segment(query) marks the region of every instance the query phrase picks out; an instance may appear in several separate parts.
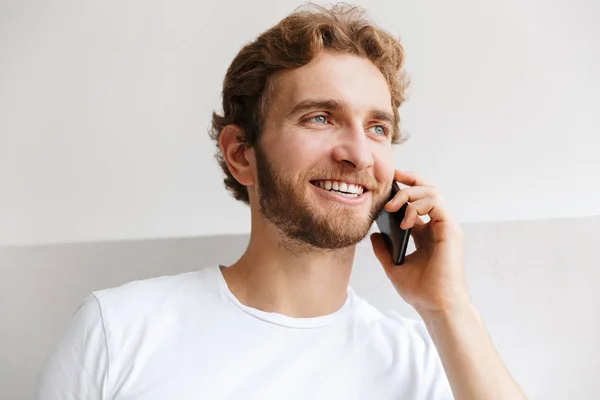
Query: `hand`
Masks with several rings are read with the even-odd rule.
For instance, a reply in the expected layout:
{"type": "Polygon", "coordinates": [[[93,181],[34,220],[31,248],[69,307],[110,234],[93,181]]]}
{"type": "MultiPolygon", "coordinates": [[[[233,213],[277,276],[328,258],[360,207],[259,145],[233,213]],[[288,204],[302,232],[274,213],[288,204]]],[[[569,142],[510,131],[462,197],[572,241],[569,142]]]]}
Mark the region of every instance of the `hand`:
{"type": "Polygon", "coordinates": [[[403,265],[395,265],[380,233],[375,233],[370,236],[375,254],[398,293],[421,314],[427,312],[444,311],[459,303],[470,302],[464,278],[463,259],[463,234],[460,225],[450,216],[438,189],[411,173],[395,170],[394,180],[409,186],[400,190],[384,207],[389,212],[396,212],[404,203],[409,202],[401,228],[406,230],[412,228],[411,233],[417,250],[406,256],[403,265]],[[428,215],[431,219],[426,224],[420,216],[428,215]]]}

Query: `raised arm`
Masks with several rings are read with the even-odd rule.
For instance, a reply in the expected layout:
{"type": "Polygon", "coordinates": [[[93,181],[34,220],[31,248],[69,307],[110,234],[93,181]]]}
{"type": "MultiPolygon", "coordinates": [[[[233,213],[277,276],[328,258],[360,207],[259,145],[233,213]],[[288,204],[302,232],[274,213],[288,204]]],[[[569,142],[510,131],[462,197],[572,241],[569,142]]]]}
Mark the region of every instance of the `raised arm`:
{"type": "Polygon", "coordinates": [[[438,190],[414,174],[396,170],[394,179],[409,186],[400,190],[385,207],[388,212],[396,212],[405,202],[409,203],[401,229],[411,229],[417,250],[406,257],[403,265],[395,266],[380,234],[373,234],[371,238],[374,251],[398,293],[420,314],[436,347],[454,396],[458,400],[517,400],[527,398],[506,368],[494,347],[477,311],[470,301],[464,278],[463,257],[463,236],[461,227],[450,215],[438,190]],[[430,221],[426,223],[419,216],[429,215],[430,221]]]}

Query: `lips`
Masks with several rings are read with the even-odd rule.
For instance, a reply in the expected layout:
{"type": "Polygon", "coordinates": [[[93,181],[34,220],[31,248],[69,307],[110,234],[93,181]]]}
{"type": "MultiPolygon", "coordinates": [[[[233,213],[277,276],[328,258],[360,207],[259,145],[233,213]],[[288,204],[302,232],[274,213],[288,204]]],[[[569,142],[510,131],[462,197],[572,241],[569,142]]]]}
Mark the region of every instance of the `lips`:
{"type": "MultiPolygon", "coordinates": [[[[357,206],[363,204],[369,200],[370,196],[370,191],[364,191],[360,195],[355,193],[342,192],[338,190],[335,190],[332,188],[328,191],[325,187],[321,187],[321,184],[317,182],[311,182],[311,186],[316,193],[320,196],[332,201],[350,206],[357,206]]],[[[339,182],[338,184],[338,188],[339,190],[339,182]]]]}
{"type": "Polygon", "coordinates": [[[320,180],[314,180],[310,183],[325,190],[355,197],[359,196],[367,190],[363,185],[351,182],[336,180],[331,180],[324,179],[320,180]]]}

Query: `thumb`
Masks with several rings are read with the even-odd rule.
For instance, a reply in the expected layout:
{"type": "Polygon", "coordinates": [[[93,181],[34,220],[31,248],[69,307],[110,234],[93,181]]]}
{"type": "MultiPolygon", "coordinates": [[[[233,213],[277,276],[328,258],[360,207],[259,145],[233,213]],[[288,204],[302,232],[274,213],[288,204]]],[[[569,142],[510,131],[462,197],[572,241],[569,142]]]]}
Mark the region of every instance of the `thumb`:
{"type": "Polygon", "coordinates": [[[370,235],[370,238],[375,255],[384,268],[385,272],[387,273],[389,268],[393,265],[392,256],[388,249],[386,244],[384,238],[381,233],[374,233],[370,235]]]}

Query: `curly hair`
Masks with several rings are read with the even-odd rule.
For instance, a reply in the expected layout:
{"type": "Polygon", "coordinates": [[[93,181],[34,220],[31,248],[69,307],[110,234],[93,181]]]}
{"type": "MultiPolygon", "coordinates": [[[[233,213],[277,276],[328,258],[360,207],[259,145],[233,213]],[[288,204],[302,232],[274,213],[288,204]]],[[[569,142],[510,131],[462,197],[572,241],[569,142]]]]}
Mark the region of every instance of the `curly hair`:
{"type": "Polygon", "coordinates": [[[249,204],[248,190],[235,179],[229,170],[219,147],[219,137],[225,125],[234,124],[241,128],[243,135],[237,138],[248,147],[256,146],[264,121],[264,117],[276,90],[269,78],[278,70],[298,68],[307,64],[320,52],[324,50],[339,54],[352,54],[367,58],[381,71],[389,86],[396,125],[392,137],[392,144],[402,143],[409,138],[400,134],[398,109],[405,99],[405,91],[408,85],[408,80],[403,70],[404,50],[400,42],[389,33],[377,27],[364,16],[363,8],[342,3],[327,7],[311,4],[300,8],[263,33],[255,40],[242,48],[232,62],[226,73],[223,83],[222,99],[223,115],[213,112],[210,136],[216,142],[217,150],[215,156],[225,175],[224,184],[236,199],[249,204]]]}

